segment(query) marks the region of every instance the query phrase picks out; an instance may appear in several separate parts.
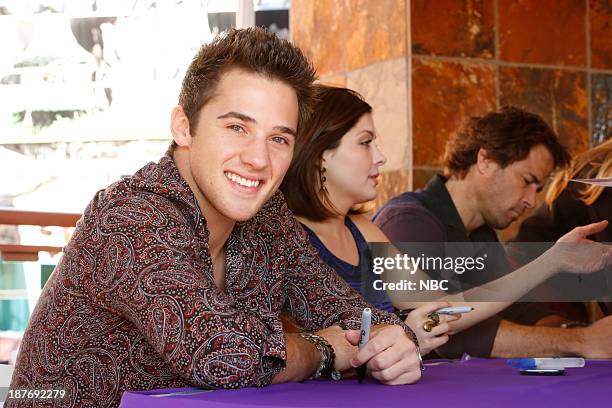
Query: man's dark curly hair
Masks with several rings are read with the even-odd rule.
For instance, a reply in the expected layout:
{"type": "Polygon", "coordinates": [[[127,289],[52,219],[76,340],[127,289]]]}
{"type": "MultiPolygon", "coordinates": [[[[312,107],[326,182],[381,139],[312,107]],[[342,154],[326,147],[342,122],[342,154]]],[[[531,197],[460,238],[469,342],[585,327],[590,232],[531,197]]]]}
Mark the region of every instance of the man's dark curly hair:
{"type": "Polygon", "coordinates": [[[504,106],[497,112],[492,112],[480,117],[471,117],[447,143],[443,159],[446,176],[455,176],[461,179],[465,177],[470,167],[476,163],[479,150],[484,148],[488,157],[504,168],[512,163],[526,159],[532,148],[541,145],[548,149],[553,158],[555,168],[564,168],[569,164],[571,157],[563,145],[559,142],[558,137],[554,131],[540,116],[512,106],[504,106]]]}

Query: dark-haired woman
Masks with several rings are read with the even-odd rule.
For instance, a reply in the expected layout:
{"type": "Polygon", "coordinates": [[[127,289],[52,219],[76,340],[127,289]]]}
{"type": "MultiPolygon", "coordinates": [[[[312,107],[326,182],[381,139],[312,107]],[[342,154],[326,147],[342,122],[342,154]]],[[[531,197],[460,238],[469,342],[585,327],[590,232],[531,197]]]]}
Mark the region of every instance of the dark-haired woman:
{"type": "MultiPolygon", "coordinates": [[[[389,242],[385,235],[364,215],[354,207],[376,198],[380,166],[387,160],[376,145],[376,134],[369,105],[356,93],[348,89],[320,86],[319,91],[320,101],[301,138],[305,143],[297,142],[294,159],[281,187],[286,197],[289,206],[308,233],[310,241],[325,261],[355,289],[377,308],[393,312],[394,307],[386,292],[372,290],[374,276],[371,272],[371,253],[366,242],[389,242]]],[[[422,326],[431,319],[427,316],[437,309],[448,306],[448,302],[432,302],[414,309],[405,321],[417,333],[422,355],[448,342],[448,322],[456,320],[460,316],[439,316],[440,323],[426,332],[422,326]]]]}

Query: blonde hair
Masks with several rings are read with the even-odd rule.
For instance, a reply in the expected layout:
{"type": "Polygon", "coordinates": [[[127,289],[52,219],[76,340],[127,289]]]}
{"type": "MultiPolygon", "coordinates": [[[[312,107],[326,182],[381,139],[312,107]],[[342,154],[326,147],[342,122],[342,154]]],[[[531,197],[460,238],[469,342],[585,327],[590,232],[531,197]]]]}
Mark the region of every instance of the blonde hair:
{"type": "MultiPolygon", "coordinates": [[[[574,159],[569,167],[555,176],[547,192],[545,201],[549,208],[552,208],[553,203],[567,186],[571,178],[603,178],[612,176],[612,139],[611,139],[579,155],[574,159]]],[[[578,195],[578,199],[582,201],[587,205],[592,205],[601,195],[605,187],[585,184],[577,189],[578,195]]]]}

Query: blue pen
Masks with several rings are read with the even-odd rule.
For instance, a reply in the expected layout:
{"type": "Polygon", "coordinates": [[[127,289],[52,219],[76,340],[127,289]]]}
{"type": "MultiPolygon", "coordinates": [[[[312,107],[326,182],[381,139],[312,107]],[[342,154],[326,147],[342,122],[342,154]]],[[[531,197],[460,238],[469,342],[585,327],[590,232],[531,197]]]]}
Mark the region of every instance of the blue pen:
{"type": "Polygon", "coordinates": [[[585,367],[585,362],[584,358],[572,357],[568,358],[556,357],[551,358],[516,358],[507,360],[507,364],[512,367],[526,370],[533,369],[557,369],[581,367],[585,367]]]}

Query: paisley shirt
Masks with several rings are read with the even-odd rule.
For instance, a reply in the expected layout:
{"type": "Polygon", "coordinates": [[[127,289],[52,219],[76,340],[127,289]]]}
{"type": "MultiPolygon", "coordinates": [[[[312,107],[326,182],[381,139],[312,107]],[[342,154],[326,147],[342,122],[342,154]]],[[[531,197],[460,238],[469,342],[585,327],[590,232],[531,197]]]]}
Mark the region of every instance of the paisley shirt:
{"type": "MultiPolygon", "coordinates": [[[[294,220],[281,195],[278,191],[251,220],[236,225],[226,245],[226,290],[221,290],[214,284],[206,222],[186,181],[182,179],[172,159],[168,155],[156,163],[150,163],[136,173],[97,193],[85,211],[59,263],[44,288],[24,336],[11,385],[13,389],[64,389],[67,396],[61,400],[8,400],[6,407],[27,406],[118,406],[123,391],[190,386],[209,388],[234,388],[267,385],[286,365],[285,338],[278,314],[285,310],[306,330],[315,331],[336,324],[346,329],[358,327],[362,308],[370,306],[317,256],[305,233],[294,220]]],[[[373,322],[401,324],[394,316],[376,310],[373,322]]]]}

